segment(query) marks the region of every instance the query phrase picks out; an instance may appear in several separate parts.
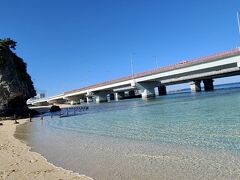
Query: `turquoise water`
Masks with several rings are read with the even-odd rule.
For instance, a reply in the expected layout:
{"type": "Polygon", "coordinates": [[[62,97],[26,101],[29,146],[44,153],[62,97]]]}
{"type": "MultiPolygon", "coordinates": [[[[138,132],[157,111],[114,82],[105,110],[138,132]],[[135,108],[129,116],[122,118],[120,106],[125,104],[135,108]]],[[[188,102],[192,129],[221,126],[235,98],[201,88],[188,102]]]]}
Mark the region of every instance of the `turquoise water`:
{"type": "Polygon", "coordinates": [[[50,121],[48,125],[52,128],[57,128],[65,130],[87,133],[104,136],[109,136],[119,138],[124,138],[136,140],[153,141],[161,143],[188,144],[188,145],[217,148],[239,151],[240,149],[240,89],[228,90],[195,94],[174,94],[156,99],[147,101],[143,101],[140,99],[101,105],[92,107],[92,112],[79,116],[62,119],[55,119],[50,121]]]}
{"type": "MultiPolygon", "coordinates": [[[[198,151],[206,150],[206,152],[227,152],[240,154],[240,84],[218,86],[216,91],[211,92],[191,93],[187,91],[185,93],[173,94],[146,101],[139,99],[126,100],[117,102],[105,103],[97,105],[92,104],[89,111],[85,114],[64,118],[53,117],[53,119],[47,118],[43,121],[37,120],[30,124],[26,125],[27,129],[24,138],[34,151],[38,151],[55,163],[99,179],[122,179],[121,176],[126,173],[125,177],[132,178],[131,172],[123,168],[124,166],[129,167],[139,163],[143,166],[149,168],[149,174],[147,178],[153,179],[161,175],[152,170],[162,163],[152,166],[146,164],[145,160],[130,162],[127,155],[141,154],[141,158],[146,157],[158,157],[167,152],[171,154],[176,153],[177,157],[184,153],[189,156],[188,169],[193,167],[191,153],[195,156],[199,155],[198,151]],[[118,159],[115,166],[108,168],[109,162],[115,162],[114,159],[118,159]],[[73,155],[79,157],[77,163],[72,163],[73,155]],[[172,149],[181,149],[186,149],[181,152],[173,152],[172,149]],[[102,174],[92,168],[91,166],[101,169],[102,174]],[[102,162],[100,167],[96,166],[97,162],[102,162]],[[79,162],[84,162],[85,165],[79,165],[79,162]],[[88,164],[91,161],[96,163],[88,164]],[[108,167],[105,171],[104,167],[108,167]]],[[[212,161],[213,155],[209,154],[205,164],[212,161]]],[[[135,174],[141,174],[139,171],[135,170],[135,174]]],[[[200,159],[206,159],[202,154],[200,159]]],[[[157,163],[160,159],[154,158],[157,163]]],[[[207,166],[203,165],[204,168],[210,168],[207,166]]],[[[184,172],[180,169],[179,173],[184,172]]],[[[144,172],[141,177],[145,176],[144,172]]],[[[176,160],[176,163],[181,163],[176,160]]],[[[199,164],[204,164],[199,161],[199,164]]]]}

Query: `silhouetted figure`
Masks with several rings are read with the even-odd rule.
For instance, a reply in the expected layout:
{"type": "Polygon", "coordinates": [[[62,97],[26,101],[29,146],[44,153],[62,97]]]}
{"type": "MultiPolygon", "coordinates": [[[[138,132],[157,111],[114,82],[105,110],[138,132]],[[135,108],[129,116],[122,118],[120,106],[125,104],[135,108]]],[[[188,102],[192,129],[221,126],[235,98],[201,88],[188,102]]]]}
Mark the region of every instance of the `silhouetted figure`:
{"type": "Polygon", "coordinates": [[[41,113],[41,120],[43,120],[43,113],[41,113]]]}
{"type": "Polygon", "coordinates": [[[30,112],[29,115],[29,121],[32,122],[32,118],[30,112]]]}
{"type": "Polygon", "coordinates": [[[17,122],[16,114],[14,114],[14,122],[15,120],[14,124],[19,124],[18,120],[17,122]]]}

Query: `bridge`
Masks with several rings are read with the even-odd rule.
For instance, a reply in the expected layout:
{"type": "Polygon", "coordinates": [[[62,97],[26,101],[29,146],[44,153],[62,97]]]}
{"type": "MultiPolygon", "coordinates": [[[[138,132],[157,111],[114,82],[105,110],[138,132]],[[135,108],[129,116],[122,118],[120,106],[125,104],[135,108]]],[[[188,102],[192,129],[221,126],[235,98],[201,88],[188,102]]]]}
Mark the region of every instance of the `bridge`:
{"type": "Polygon", "coordinates": [[[236,48],[230,50],[206,56],[195,59],[182,61],[176,64],[171,65],[150,70],[120,78],[73,90],[65,92],[59,95],[42,99],[30,100],[27,104],[38,105],[48,103],[52,104],[57,103],[63,103],[67,101],[74,102],[87,102],[96,101],[97,103],[104,102],[111,99],[117,100],[134,97],[138,94],[143,99],[153,98],[157,95],[167,95],[166,86],[183,83],[189,83],[192,91],[197,92],[201,91],[201,82],[203,82],[205,92],[206,91],[214,91],[214,79],[219,78],[240,75],[240,48],[236,48]]]}

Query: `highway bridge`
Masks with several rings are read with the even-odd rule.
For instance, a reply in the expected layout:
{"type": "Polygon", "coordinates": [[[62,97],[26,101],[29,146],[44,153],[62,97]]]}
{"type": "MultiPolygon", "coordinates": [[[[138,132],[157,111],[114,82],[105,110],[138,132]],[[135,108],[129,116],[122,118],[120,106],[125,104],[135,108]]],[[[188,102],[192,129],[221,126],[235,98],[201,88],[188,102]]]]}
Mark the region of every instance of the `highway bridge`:
{"type": "Polygon", "coordinates": [[[126,98],[125,97],[127,93],[129,97],[134,97],[138,93],[144,99],[152,98],[158,95],[167,95],[166,86],[183,83],[189,83],[192,91],[197,92],[201,91],[201,82],[203,82],[205,92],[214,90],[214,79],[219,78],[240,75],[240,48],[236,48],[230,50],[194,59],[181,61],[179,63],[146,71],[120,78],[96,84],[65,92],[59,95],[54,96],[42,99],[29,100],[27,104],[38,105],[49,103],[51,104],[58,103],[63,103],[67,101],[74,103],[75,102],[90,102],[94,100],[97,103],[103,102],[112,99],[118,100],[126,98]]]}

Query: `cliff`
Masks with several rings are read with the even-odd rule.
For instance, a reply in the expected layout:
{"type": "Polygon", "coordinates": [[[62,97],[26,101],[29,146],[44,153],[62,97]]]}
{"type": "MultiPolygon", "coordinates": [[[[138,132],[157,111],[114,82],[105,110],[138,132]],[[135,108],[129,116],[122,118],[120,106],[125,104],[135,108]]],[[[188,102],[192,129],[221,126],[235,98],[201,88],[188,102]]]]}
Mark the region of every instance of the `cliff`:
{"type": "Polygon", "coordinates": [[[26,102],[29,98],[34,97],[36,94],[31,78],[27,72],[27,67],[23,60],[10,50],[15,48],[15,42],[14,46],[8,44],[6,40],[10,40],[11,39],[0,40],[0,116],[11,116],[15,114],[19,116],[26,116],[29,112],[27,107],[26,102]]]}

